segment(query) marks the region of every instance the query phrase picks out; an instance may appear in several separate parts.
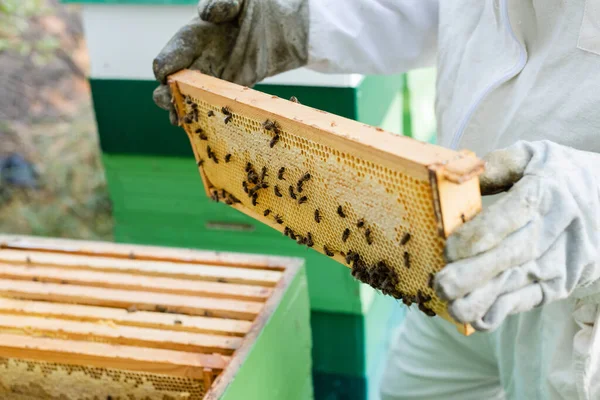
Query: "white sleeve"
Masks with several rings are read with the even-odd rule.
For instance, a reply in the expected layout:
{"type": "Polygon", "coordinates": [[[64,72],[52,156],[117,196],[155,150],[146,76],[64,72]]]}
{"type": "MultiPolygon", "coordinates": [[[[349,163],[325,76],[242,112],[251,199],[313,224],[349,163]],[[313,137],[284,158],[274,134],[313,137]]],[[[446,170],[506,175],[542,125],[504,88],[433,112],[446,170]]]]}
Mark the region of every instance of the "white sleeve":
{"type": "Polygon", "coordinates": [[[418,68],[433,66],[436,58],[438,27],[438,0],[309,0],[310,6],[309,56],[307,68],[317,71],[335,73],[386,74],[399,73],[418,68]]]}

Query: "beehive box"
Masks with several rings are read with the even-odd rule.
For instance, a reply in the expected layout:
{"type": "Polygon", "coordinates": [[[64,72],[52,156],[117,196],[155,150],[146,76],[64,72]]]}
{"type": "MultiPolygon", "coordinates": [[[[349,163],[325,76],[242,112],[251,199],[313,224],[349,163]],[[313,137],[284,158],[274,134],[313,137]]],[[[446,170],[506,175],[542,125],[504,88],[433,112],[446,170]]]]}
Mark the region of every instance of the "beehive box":
{"type": "Polygon", "coordinates": [[[275,399],[299,399],[312,398],[308,301],[304,271],[298,259],[204,252],[192,250],[25,237],[0,236],[0,398],[5,399],[275,399]]]}
{"type": "MultiPolygon", "coordinates": [[[[294,99],[288,101],[192,71],[187,70],[174,74],[169,79],[180,121],[190,139],[207,195],[216,201],[221,201],[282,232],[285,236],[350,266],[356,278],[409,305],[417,303],[420,310],[430,316],[438,315],[452,322],[444,304],[432,290],[432,276],[444,266],[443,253],[444,240],[457,226],[469,219],[481,209],[478,176],[483,170],[483,163],[470,152],[457,152],[407,138],[301,105],[294,99]]],[[[457,325],[465,335],[472,331],[468,325],[457,325]]]]}

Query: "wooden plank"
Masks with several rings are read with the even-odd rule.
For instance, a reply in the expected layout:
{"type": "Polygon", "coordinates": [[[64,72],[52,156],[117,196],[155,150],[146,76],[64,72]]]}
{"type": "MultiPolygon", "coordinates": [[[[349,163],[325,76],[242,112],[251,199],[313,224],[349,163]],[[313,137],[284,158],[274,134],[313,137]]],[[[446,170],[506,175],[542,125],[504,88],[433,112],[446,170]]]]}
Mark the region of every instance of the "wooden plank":
{"type": "Polygon", "coordinates": [[[70,304],[54,303],[43,301],[22,300],[6,298],[0,298],[0,313],[7,314],[39,316],[44,317],[50,317],[67,320],[95,322],[100,321],[107,321],[119,325],[192,332],[203,333],[210,333],[222,335],[243,336],[248,332],[252,322],[246,321],[166,313],[142,311],[130,312],[126,310],[113,308],[70,304]],[[177,324],[176,319],[182,323],[177,324]]]}
{"type": "Polygon", "coordinates": [[[138,275],[158,276],[243,284],[249,285],[274,286],[281,277],[281,272],[227,267],[210,265],[188,265],[166,262],[151,262],[136,260],[120,259],[40,252],[28,252],[16,250],[5,249],[0,252],[0,262],[25,265],[52,266],[60,268],[72,268],[111,272],[125,272],[138,275]]]}
{"type": "Polygon", "coordinates": [[[60,319],[28,316],[20,316],[0,314],[0,331],[7,333],[23,334],[37,336],[41,335],[58,338],[81,341],[90,341],[133,346],[202,353],[220,353],[229,355],[241,346],[242,338],[195,333],[122,326],[109,323],[98,323],[58,320],[60,319]]]}
{"type": "Polygon", "coordinates": [[[152,311],[161,310],[185,314],[248,320],[253,320],[263,307],[262,303],[246,301],[217,299],[157,293],[150,295],[146,292],[99,288],[69,285],[0,279],[0,296],[22,299],[26,299],[115,307],[126,309],[133,306],[140,310],[152,311]]]}
{"type": "Polygon", "coordinates": [[[60,339],[33,337],[27,337],[25,341],[23,335],[0,333],[0,357],[53,362],[61,364],[80,365],[104,368],[109,368],[168,375],[197,379],[203,379],[203,368],[210,368],[222,371],[230,361],[230,357],[214,354],[202,354],[169,350],[141,348],[129,346],[90,342],[83,342],[60,339]]]}
{"type": "Polygon", "coordinates": [[[174,248],[144,245],[124,244],[118,243],[51,238],[11,235],[0,235],[0,248],[46,252],[73,254],[156,261],[164,261],[176,263],[195,264],[222,265],[233,268],[265,269],[270,270],[283,271],[286,265],[290,264],[295,259],[286,257],[249,254],[226,253],[185,248],[174,248]]]}
{"type": "Polygon", "coordinates": [[[67,283],[88,286],[175,294],[258,301],[265,301],[272,292],[271,288],[256,286],[178,279],[117,273],[101,272],[86,270],[65,270],[60,268],[17,265],[0,263],[0,278],[22,280],[36,280],[41,282],[60,283],[67,283]]]}

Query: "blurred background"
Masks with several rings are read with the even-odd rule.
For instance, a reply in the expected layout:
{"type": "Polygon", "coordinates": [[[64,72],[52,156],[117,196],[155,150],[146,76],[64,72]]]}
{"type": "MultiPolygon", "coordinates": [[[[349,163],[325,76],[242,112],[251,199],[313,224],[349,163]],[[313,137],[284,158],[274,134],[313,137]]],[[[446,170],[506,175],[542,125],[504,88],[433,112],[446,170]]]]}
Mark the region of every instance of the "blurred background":
{"type": "Polygon", "coordinates": [[[89,85],[86,79],[89,65],[79,6],[59,4],[58,0],[0,0],[0,228],[1,232],[93,239],[111,240],[112,236],[111,207],[101,161],[89,85]]]}

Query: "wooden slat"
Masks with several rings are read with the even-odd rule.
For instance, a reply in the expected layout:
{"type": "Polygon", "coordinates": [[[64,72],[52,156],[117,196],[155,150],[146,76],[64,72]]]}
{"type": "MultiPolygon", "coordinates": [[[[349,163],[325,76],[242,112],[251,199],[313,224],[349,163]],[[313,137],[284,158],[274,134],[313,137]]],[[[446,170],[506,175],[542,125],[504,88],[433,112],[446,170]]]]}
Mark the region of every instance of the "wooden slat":
{"type": "Polygon", "coordinates": [[[203,333],[209,333],[233,336],[244,336],[249,330],[252,322],[246,321],[176,314],[142,311],[128,312],[127,310],[104,307],[56,303],[41,301],[23,300],[4,298],[0,298],[0,313],[7,314],[39,316],[44,317],[50,317],[68,320],[93,322],[100,321],[108,321],[120,325],[203,333]]]}
{"type": "Polygon", "coordinates": [[[186,295],[259,301],[265,301],[272,292],[271,288],[257,286],[200,281],[136,275],[120,273],[111,273],[99,271],[81,270],[65,270],[60,268],[17,265],[0,263],[0,278],[23,280],[37,280],[41,282],[66,283],[88,286],[110,288],[186,295]]]}
{"type": "Polygon", "coordinates": [[[191,352],[232,354],[236,349],[240,347],[242,342],[242,338],[185,332],[169,331],[145,328],[121,326],[113,324],[69,321],[49,318],[0,314],[0,331],[7,333],[25,334],[37,336],[42,335],[64,339],[83,341],[105,342],[115,344],[191,352]]]}
{"type": "Polygon", "coordinates": [[[151,349],[129,346],[48,338],[30,337],[25,338],[21,335],[0,333],[0,357],[42,361],[55,363],[127,370],[176,376],[198,379],[203,379],[203,368],[210,368],[222,371],[230,360],[229,357],[215,354],[211,355],[159,349],[151,349]]]}
{"type": "Polygon", "coordinates": [[[164,261],[176,263],[195,264],[222,265],[233,268],[263,269],[281,271],[285,270],[286,266],[296,262],[293,258],[247,254],[228,253],[182,248],[175,248],[105,242],[76,240],[9,235],[0,235],[0,248],[46,252],[73,254],[121,258],[132,258],[141,260],[164,261]]]}
{"type": "Polygon", "coordinates": [[[117,259],[105,257],[95,257],[54,253],[36,252],[38,253],[16,250],[5,249],[0,251],[0,262],[12,264],[17,264],[54,266],[60,268],[72,268],[114,272],[118,271],[139,275],[157,276],[235,283],[250,285],[273,286],[281,279],[281,272],[238,268],[230,268],[222,266],[206,265],[190,265],[166,262],[153,262],[134,260],[117,259]]]}
{"type": "Polygon", "coordinates": [[[198,315],[249,320],[253,320],[263,307],[262,303],[246,301],[218,299],[157,293],[150,294],[146,292],[99,288],[69,285],[0,279],[0,296],[15,298],[105,306],[112,307],[127,308],[133,306],[140,310],[149,310],[154,311],[163,308],[168,311],[192,315],[198,315]]]}

